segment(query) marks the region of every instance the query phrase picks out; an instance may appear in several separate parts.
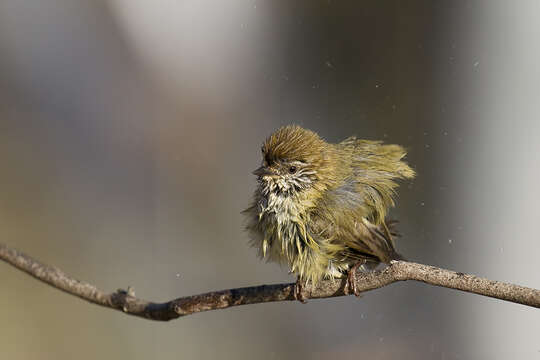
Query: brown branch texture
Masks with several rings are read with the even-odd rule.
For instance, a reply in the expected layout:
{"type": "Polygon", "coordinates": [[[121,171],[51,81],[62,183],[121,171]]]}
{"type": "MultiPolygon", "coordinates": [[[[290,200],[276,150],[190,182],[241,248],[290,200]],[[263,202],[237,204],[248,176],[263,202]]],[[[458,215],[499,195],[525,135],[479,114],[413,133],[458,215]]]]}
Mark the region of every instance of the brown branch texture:
{"type": "MultiPolygon", "coordinates": [[[[217,291],[203,294],[183,297],[162,303],[155,303],[137,298],[131,288],[110,293],[105,293],[91,284],[71,278],[58,268],[43,264],[21,252],[0,243],[0,259],[25,272],[39,280],[65,292],[95,304],[122,311],[128,314],[152,320],[166,321],[204,311],[222,309],[234,306],[280,301],[294,301],[294,283],[257,286],[217,291]]],[[[403,261],[395,261],[382,270],[362,273],[358,271],[355,281],[358,290],[363,292],[383,287],[398,281],[414,280],[429,284],[468,292],[534,307],[540,308],[540,290],[486,279],[470,275],[421,264],[403,261]]],[[[348,295],[345,290],[345,280],[324,280],[315,287],[308,285],[302,287],[303,296],[308,299],[320,299],[348,295]]]]}

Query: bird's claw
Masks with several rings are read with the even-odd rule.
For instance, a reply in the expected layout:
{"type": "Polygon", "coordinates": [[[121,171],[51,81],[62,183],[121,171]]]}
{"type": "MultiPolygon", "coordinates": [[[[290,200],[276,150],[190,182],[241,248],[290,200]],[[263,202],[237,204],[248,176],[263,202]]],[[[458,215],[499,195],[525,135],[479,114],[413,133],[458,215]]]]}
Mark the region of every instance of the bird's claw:
{"type": "Polygon", "coordinates": [[[345,294],[350,295],[352,289],[352,293],[357,297],[361,297],[361,292],[358,290],[356,280],[356,275],[357,269],[361,266],[365,264],[365,261],[359,261],[353,266],[351,268],[348,272],[347,276],[347,280],[345,284],[344,291],[345,294]]]}
{"type": "Polygon", "coordinates": [[[306,304],[307,302],[306,298],[303,293],[303,285],[300,279],[301,278],[298,278],[294,286],[294,288],[293,295],[295,299],[303,304],[306,304]]]}

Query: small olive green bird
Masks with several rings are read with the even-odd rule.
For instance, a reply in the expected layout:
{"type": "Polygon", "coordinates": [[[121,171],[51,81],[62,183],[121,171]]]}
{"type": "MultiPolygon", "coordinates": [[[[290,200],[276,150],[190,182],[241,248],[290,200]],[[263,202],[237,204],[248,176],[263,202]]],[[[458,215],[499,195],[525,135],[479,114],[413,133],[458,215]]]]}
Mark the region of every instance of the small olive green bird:
{"type": "Polygon", "coordinates": [[[396,179],[412,179],[416,173],[402,160],[407,152],[399,145],[386,145],[378,141],[361,140],[351,137],[337,144],[329,144],[313,132],[294,125],[280,128],[266,140],[262,147],[262,166],[253,172],[259,178],[252,205],[244,211],[252,245],[258,249],[260,257],[288,266],[291,272],[299,275],[295,292],[296,297],[302,285],[308,282],[316,283],[324,278],[337,278],[349,274],[348,286],[352,286],[358,296],[352,278],[358,266],[365,265],[369,268],[402,257],[396,252],[390,229],[385,222],[388,209],[394,205],[393,197],[397,186],[396,179]]]}

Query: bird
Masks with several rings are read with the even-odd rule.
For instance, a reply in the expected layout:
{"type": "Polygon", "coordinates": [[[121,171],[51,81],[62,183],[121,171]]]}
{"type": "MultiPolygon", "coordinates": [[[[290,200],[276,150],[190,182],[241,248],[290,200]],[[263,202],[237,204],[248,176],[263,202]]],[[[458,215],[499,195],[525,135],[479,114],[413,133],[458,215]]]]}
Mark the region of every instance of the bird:
{"type": "Polygon", "coordinates": [[[347,277],[346,287],[358,295],[354,277],[358,268],[372,269],[380,264],[404,258],[396,251],[393,237],[395,233],[394,222],[386,219],[389,209],[395,205],[394,200],[399,180],[414,178],[415,172],[404,160],[406,152],[402,146],[352,137],[335,144],[327,142],[316,133],[296,125],[288,125],[278,129],[265,140],[261,148],[262,165],[253,172],[258,183],[251,203],[244,212],[251,245],[256,248],[260,258],[287,266],[290,272],[298,276],[294,292],[295,299],[306,302],[301,289],[309,282],[316,286],[321,280],[347,277]]]}

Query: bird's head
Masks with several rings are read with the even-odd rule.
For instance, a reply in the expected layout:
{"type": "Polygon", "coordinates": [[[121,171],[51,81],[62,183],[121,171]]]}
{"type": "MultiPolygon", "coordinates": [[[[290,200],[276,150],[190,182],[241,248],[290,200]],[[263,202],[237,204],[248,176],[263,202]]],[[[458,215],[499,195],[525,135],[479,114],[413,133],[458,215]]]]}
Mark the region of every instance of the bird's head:
{"type": "Polygon", "coordinates": [[[331,177],[334,149],[332,145],[327,143],[315,133],[297,126],[286,126],[279,129],[266,140],[261,149],[263,158],[261,167],[253,172],[258,178],[263,195],[271,193],[288,196],[300,193],[309,190],[313,191],[326,188],[331,177]]]}

